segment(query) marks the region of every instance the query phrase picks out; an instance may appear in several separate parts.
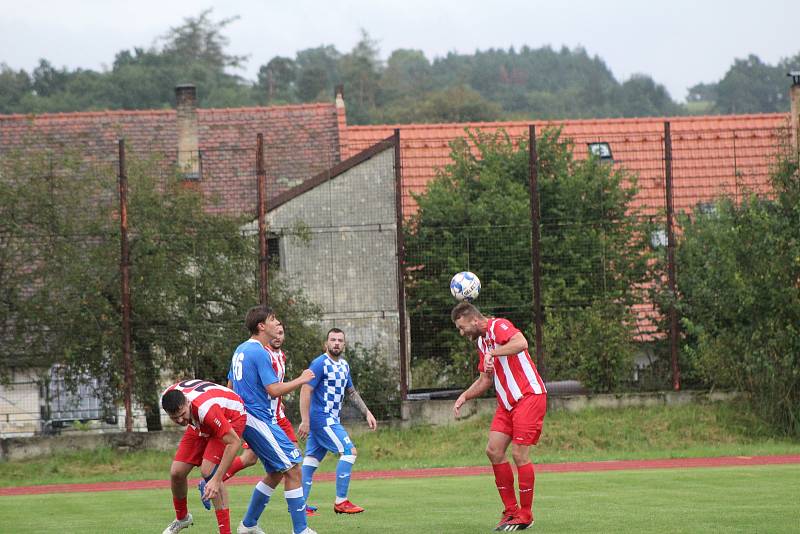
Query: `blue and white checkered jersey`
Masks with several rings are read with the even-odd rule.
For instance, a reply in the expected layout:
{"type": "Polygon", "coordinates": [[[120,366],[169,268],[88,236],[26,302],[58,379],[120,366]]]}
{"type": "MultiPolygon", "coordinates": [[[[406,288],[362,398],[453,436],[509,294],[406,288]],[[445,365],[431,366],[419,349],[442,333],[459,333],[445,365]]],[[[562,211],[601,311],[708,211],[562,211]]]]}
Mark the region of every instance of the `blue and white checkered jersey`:
{"type": "Polygon", "coordinates": [[[342,357],[335,361],[326,353],[323,354],[314,359],[309,367],[314,372],[315,377],[309,384],[314,390],[311,398],[310,409],[310,427],[317,428],[340,423],[339,416],[346,389],[353,386],[349,365],[342,357]]]}
{"type": "Polygon", "coordinates": [[[261,343],[253,339],[249,339],[238,346],[233,355],[228,376],[232,383],[232,388],[242,399],[248,413],[265,422],[277,423],[276,417],[273,407],[273,399],[266,392],[266,386],[279,381],[271,363],[270,355],[261,343]]]}

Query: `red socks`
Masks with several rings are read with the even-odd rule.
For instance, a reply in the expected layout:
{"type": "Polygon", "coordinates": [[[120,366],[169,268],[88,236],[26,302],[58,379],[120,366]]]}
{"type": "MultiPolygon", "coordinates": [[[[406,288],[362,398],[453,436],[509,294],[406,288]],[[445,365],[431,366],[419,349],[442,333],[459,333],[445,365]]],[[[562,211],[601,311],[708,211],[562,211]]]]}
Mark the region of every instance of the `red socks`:
{"type": "Polygon", "coordinates": [[[244,467],[242,462],[241,457],[237,456],[233,461],[230,467],[223,477],[223,482],[226,481],[233,476],[244,467]]]}
{"type": "Polygon", "coordinates": [[[221,510],[215,510],[219,531],[220,534],[231,534],[230,518],[230,514],[229,509],[225,509],[221,510]]]}
{"type": "Polygon", "coordinates": [[[532,506],[534,495],[535,474],[533,464],[529,463],[518,467],[520,502],[521,513],[528,515],[525,519],[532,518],[532,506]]]}
{"type": "Polygon", "coordinates": [[[491,464],[494,472],[497,489],[505,508],[505,512],[514,512],[517,508],[517,503],[513,472],[510,463],[506,462],[501,464],[491,464]]]}
{"type": "Polygon", "coordinates": [[[173,497],[173,501],[174,507],[176,514],[176,519],[180,520],[184,519],[188,515],[187,498],[185,497],[180,499],[173,497]]]}

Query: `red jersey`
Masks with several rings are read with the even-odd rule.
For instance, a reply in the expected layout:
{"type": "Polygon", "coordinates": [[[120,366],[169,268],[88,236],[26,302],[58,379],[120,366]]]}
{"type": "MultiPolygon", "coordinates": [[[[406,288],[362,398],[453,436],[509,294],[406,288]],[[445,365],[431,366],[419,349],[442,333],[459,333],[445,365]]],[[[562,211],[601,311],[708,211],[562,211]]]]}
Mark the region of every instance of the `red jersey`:
{"type": "MultiPolygon", "coordinates": [[[[268,347],[265,347],[270,355],[272,367],[277,377],[279,382],[284,382],[285,372],[286,357],[283,351],[279,349],[276,350],[268,347]]],[[[277,419],[285,418],[282,400],[282,395],[273,400],[273,410],[277,419]]]]}
{"type": "MultiPolygon", "coordinates": [[[[510,411],[523,396],[531,394],[537,395],[546,394],[546,387],[526,349],[516,354],[505,356],[494,356],[494,384],[498,403],[510,411]]],[[[505,345],[515,335],[520,332],[511,322],[505,319],[489,318],[486,333],[477,340],[479,359],[478,368],[479,372],[484,372],[484,355],[497,346],[505,345]]]]}
{"type": "Polygon", "coordinates": [[[242,399],[233,391],[223,386],[210,382],[198,379],[190,379],[172,385],[165,390],[165,392],[176,389],[183,392],[190,404],[191,421],[189,425],[197,431],[200,436],[222,437],[234,426],[243,427],[247,416],[242,399]]]}

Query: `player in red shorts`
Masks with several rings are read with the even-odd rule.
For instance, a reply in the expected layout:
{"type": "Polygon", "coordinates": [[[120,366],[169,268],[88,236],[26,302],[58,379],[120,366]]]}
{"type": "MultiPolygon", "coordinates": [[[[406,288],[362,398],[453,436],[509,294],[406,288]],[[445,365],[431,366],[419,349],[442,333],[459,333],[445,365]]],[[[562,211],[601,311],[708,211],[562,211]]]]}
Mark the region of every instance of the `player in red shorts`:
{"type": "MultiPolygon", "coordinates": [[[[279,380],[283,381],[285,373],[286,361],[286,355],[281,349],[285,339],[285,332],[282,324],[278,326],[275,337],[269,341],[269,346],[265,347],[270,355],[272,366],[279,380]]],[[[245,442],[243,446],[244,449],[241,455],[234,459],[233,463],[224,476],[223,481],[227,480],[241,470],[253,465],[257,462],[257,458],[245,442]]],[[[296,444],[298,443],[292,424],[286,416],[281,396],[277,400],[276,416],[278,425],[283,429],[289,439],[296,444]]],[[[307,508],[307,515],[316,515],[316,509],[312,510],[307,508]]],[[[228,387],[232,386],[229,379],[228,387]]]]}
{"type": "Polygon", "coordinates": [[[161,399],[162,407],[174,422],[187,428],[178,446],[170,471],[171,486],[176,518],[162,533],[173,534],[191,525],[193,521],[187,505],[187,476],[194,466],[200,466],[201,473],[207,482],[203,498],[211,500],[214,504],[220,534],[231,534],[228,494],[223,483],[223,475],[231,465],[242,443],[241,438],[248,417],[242,399],[230,389],[207,381],[191,378],[168,387],[161,399]]]}
{"type": "Polygon", "coordinates": [[[547,399],[545,385],[529,355],[527,339],[509,320],[486,317],[472,304],[463,301],[454,307],[451,317],[461,335],[477,341],[479,355],[478,370],[480,374],[477,380],[457,398],[453,408],[455,417],[459,417],[460,409],[468,400],[479,397],[494,384],[498,405],[490,429],[486,451],[493,468],[497,488],[504,506],[500,521],[494,531],[513,531],[526,529],[533,523],[534,469],[529,457],[530,447],[538,442],[546,410],[547,399]],[[513,472],[505,454],[510,444],[512,448],[512,456],[518,472],[519,484],[519,503],[517,502],[513,472]]]}

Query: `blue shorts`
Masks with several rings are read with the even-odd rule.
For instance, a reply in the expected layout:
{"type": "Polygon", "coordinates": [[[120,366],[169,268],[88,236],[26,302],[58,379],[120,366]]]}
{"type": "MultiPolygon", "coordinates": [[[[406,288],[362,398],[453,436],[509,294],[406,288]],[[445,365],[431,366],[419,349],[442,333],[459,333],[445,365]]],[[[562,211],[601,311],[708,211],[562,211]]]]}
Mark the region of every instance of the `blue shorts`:
{"type": "Polygon", "coordinates": [[[306,445],[306,456],[311,456],[321,461],[328,451],[340,454],[349,455],[355,446],[351,440],[347,432],[341,424],[332,424],[327,426],[311,428],[306,445]]]}
{"type": "Polygon", "coordinates": [[[243,434],[244,439],[262,463],[268,473],[285,472],[302,461],[302,455],[295,445],[287,436],[281,427],[277,424],[265,422],[248,413],[247,422],[243,434]]]}

